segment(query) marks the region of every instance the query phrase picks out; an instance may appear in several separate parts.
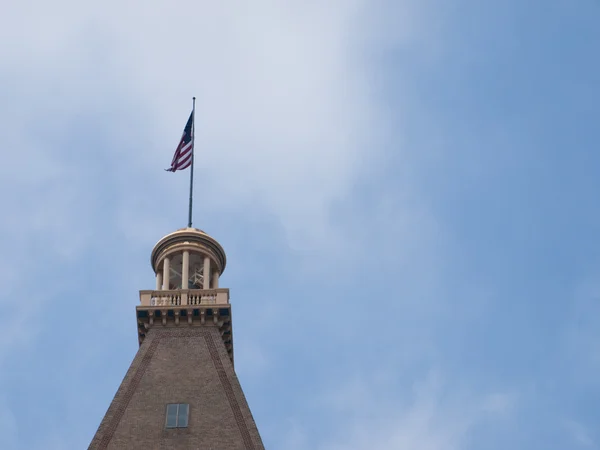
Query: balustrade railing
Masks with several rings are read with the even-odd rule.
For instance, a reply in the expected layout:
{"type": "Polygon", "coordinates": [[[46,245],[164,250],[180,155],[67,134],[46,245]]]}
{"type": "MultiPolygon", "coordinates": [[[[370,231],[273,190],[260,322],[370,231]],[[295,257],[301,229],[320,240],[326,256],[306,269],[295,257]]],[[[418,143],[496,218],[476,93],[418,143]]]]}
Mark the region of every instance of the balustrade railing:
{"type": "Polygon", "coordinates": [[[188,305],[195,305],[212,304],[216,304],[217,300],[217,294],[210,294],[194,293],[190,292],[187,297],[188,305]]]}
{"type": "Polygon", "coordinates": [[[168,307],[173,306],[198,305],[224,305],[229,304],[229,289],[211,289],[207,290],[167,290],[149,291],[151,290],[140,291],[140,300],[141,306],[164,306],[168,307]]]}
{"type": "Polygon", "coordinates": [[[158,295],[152,295],[150,299],[150,306],[181,306],[181,293],[170,293],[164,294],[157,290],[158,295]]]}

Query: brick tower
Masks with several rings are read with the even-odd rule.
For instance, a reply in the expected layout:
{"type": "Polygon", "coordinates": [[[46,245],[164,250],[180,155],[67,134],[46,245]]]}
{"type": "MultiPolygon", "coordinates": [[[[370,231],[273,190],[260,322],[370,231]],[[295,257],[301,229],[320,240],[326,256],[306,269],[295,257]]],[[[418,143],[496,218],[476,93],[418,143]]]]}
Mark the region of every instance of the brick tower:
{"type": "Polygon", "coordinates": [[[140,306],[136,306],[136,312],[140,347],[90,445],[90,449],[193,449],[213,450],[264,449],[259,433],[234,370],[233,361],[232,319],[228,288],[219,288],[219,277],[225,268],[226,260],[225,254],[218,242],[202,231],[194,228],[184,228],[167,235],[158,242],[152,251],[151,263],[156,276],[156,290],[140,291],[140,306]]]}

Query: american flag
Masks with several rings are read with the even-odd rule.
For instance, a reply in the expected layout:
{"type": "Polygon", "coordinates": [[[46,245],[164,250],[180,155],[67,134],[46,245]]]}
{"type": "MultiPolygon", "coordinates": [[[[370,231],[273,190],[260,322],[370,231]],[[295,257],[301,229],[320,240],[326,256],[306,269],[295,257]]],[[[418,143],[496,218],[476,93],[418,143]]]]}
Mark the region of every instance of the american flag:
{"type": "Polygon", "coordinates": [[[182,136],[171,163],[171,167],[167,171],[174,172],[178,170],[183,170],[190,166],[192,162],[193,150],[193,119],[194,113],[192,111],[184,129],[182,136]]]}

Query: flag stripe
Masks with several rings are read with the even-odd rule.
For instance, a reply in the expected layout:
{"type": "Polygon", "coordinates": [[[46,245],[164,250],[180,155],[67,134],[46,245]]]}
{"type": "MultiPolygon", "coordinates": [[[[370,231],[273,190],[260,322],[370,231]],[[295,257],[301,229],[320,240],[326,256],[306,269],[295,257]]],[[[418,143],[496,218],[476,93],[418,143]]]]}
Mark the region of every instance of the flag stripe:
{"type": "Polygon", "coordinates": [[[176,167],[176,170],[181,170],[185,169],[191,165],[191,159],[189,159],[185,164],[181,164],[176,167]]]}
{"type": "Polygon", "coordinates": [[[193,154],[193,135],[192,137],[193,129],[193,110],[187,122],[179,143],[176,149],[171,163],[171,167],[166,170],[174,172],[185,169],[191,165],[193,154]]]}
{"type": "Polygon", "coordinates": [[[175,166],[180,167],[185,164],[189,162],[187,161],[191,162],[191,153],[189,153],[187,157],[180,158],[177,162],[175,166]]]}

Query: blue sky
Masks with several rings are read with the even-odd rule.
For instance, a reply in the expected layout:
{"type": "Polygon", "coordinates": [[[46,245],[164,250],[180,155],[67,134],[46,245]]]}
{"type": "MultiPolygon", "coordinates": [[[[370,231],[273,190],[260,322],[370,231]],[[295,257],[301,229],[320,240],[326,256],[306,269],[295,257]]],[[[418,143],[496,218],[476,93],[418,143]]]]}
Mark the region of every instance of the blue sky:
{"type": "Polygon", "coordinates": [[[5,316],[0,332],[0,431],[5,449],[70,449],[87,447],[137,349],[134,309],[140,290],[155,286],[148,256],[158,238],[186,224],[188,174],[165,173],[195,95],[198,100],[195,224],[219,240],[229,257],[221,284],[231,289],[235,323],[236,369],[267,448],[297,450],[411,449],[415,450],[600,449],[600,211],[598,207],[600,143],[600,4],[597,0],[505,1],[441,0],[293,2],[120,2],[109,0],[95,5],[67,0],[6,5],[0,18],[0,139],[3,148],[0,181],[4,196],[0,240],[0,305],[5,316]]]}

